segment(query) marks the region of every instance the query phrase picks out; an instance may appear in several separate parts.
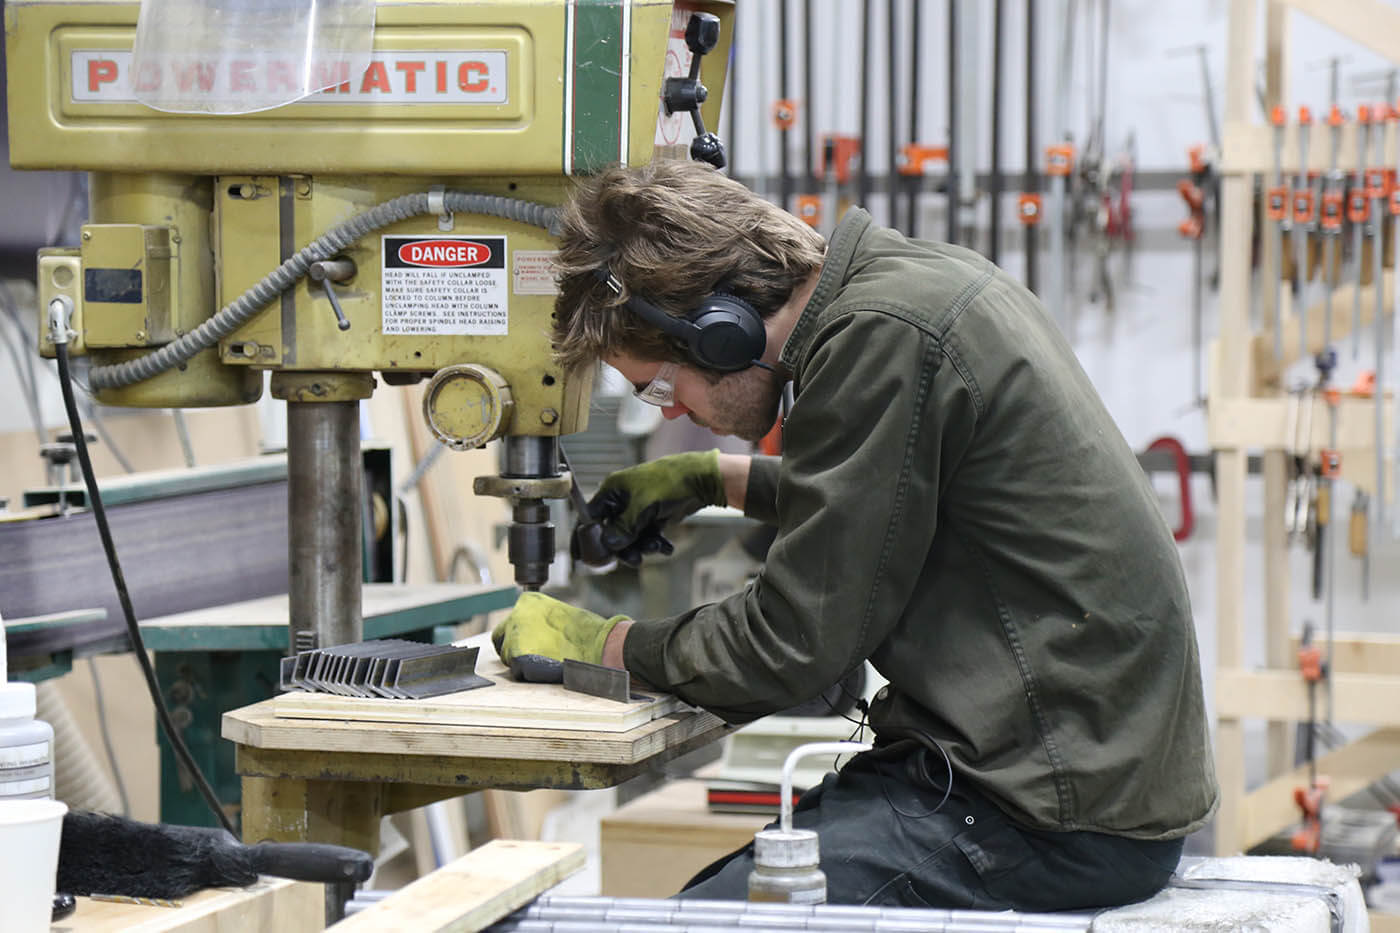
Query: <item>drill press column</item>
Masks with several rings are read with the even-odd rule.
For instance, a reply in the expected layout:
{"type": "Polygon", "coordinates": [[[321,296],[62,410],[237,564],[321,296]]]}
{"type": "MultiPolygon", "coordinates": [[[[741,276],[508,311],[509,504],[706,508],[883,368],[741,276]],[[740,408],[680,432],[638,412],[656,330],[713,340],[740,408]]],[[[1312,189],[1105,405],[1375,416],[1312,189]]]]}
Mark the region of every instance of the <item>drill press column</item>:
{"type": "Polygon", "coordinates": [[[314,635],[317,647],[358,642],[363,638],[362,605],[362,526],[363,474],[359,430],[359,399],[369,397],[374,380],[366,373],[274,373],[272,387],[274,397],[287,400],[289,560],[289,621],[290,651],[298,651],[298,636],[314,635]]]}

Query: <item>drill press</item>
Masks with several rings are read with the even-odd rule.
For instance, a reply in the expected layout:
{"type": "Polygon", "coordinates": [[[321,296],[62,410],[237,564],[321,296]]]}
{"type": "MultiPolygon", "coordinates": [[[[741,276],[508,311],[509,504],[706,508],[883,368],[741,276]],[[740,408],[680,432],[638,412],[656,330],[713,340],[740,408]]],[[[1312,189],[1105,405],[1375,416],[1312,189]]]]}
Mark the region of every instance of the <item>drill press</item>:
{"type": "Polygon", "coordinates": [[[270,372],[272,396],[287,402],[291,648],[359,641],[362,636],[359,405],[377,385],[427,381],[422,407],[434,436],[457,450],[503,440],[503,473],[478,479],[474,490],[512,503],[509,554],[518,584],[532,590],[544,583],[556,549],[547,499],[568,497],[571,479],[560,465],[559,436],[585,429],[593,372],[560,370],[550,355],[550,222],[571,177],[616,161],[639,163],[677,144],[716,161],[716,143],[703,127],[717,121],[721,94],[704,91],[722,89],[734,7],[725,0],[506,0],[488,3],[379,1],[364,72],[334,61],[317,61],[322,89],[282,106],[256,111],[251,103],[292,71],[270,54],[157,62],[132,57],[139,18],[159,17],[167,1],[13,0],[5,4],[12,165],[17,168],[89,171],[90,212],[77,247],[40,250],[37,281],[41,313],[67,316],[71,353],[90,356],[89,384],[102,403],[150,408],[250,404],[262,394],[262,372],[270,372]],[[162,89],[195,90],[205,81],[222,100],[207,112],[171,114],[141,102],[162,89]],[[247,91],[250,112],[237,112],[238,94],[247,91]]]}

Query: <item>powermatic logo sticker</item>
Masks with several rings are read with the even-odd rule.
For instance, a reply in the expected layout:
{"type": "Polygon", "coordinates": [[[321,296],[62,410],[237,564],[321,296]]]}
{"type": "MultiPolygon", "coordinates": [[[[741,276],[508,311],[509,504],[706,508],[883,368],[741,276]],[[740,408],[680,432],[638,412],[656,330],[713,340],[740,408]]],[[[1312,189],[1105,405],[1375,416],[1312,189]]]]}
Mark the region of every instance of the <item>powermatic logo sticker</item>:
{"type": "Polygon", "coordinates": [[[508,333],[508,291],[505,236],[383,236],[382,241],[382,278],[381,287],[382,333],[392,335],[504,335],[508,333]]]}
{"type": "Polygon", "coordinates": [[[257,54],[235,59],[205,60],[197,56],[135,69],[131,50],[75,49],[70,53],[71,97],[73,102],[122,103],[136,101],[136,93],[169,89],[203,94],[219,100],[237,100],[242,94],[254,97],[301,88],[303,79],[323,89],[295,103],[349,103],[504,104],[508,101],[507,54],[504,50],[377,52],[363,72],[353,73],[347,61],[324,61],[293,63],[257,54]]]}

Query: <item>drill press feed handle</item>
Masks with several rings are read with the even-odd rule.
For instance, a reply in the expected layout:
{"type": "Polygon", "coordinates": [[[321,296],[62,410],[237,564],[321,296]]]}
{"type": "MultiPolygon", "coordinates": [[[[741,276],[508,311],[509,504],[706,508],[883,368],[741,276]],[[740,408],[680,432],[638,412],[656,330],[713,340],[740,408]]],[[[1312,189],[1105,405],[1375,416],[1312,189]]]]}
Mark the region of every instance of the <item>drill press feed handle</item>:
{"type": "Polygon", "coordinates": [[[693,13],[687,25],[686,42],[692,56],[689,74],[683,78],[666,78],[663,91],[663,102],[667,114],[686,112],[691,114],[696,136],[691,144],[690,155],[693,160],[706,162],[718,169],[724,168],[727,162],[723,144],[716,135],[706,130],[699,106],[708,99],[708,89],[698,80],[703,57],[715,48],[720,36],[720,23],[718,17],[705,13],[693,13]]]}

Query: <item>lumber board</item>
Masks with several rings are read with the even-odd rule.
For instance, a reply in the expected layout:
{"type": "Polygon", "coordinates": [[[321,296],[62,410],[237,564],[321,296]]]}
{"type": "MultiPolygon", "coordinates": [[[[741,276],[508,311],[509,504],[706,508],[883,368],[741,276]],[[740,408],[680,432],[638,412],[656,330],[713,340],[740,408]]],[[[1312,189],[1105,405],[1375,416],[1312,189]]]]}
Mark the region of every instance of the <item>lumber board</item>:
{"type": "Polygon", "coordinates": [[[97,901],[84,897],[77,898],[77,909],[70,917],[53,925],[50,929],[56,933],[223,933],[236,930],[256,930],[262,933],[303,933],[324,928],[325,903],[322,884],[265,878],[253,885],[243,889],[221,888],[207,889],[182,899],[178,908],[97,901]]]}
{"type": "Polygon", "coordinates": [[[455,933],[480,930],[518,909],[584,866],[585,858],[583,847],[576,843],[536,842],[497,840],[480,847],[332,927],[336,933],[359,933],[364,930],[379,933],[455,933]]]}
{"type": "Polygon", "coordinates": [[[592,733],[623,733],[688,707],[674,695],[636,690],[626,703],[565,690],[561,684],[539,684],[514,681],[496,655],[488,635],[479,635],[456,643],[480,648],[475,672],[493,682],[491,686],[420,700],[371,699],[304,692],[289,692],[273,699],[273,713],[280,718],[340,720],[379,723],[401,723],[443,726],[514,727],[560,730],[582,730],[592,733]]]}
{"type": "MultiPolygon", "coordinates": [[[[1220,718],[1252,718],[1303,721],[1309,717],[1307,687],[1298,671],[1253,671],[1227,668],[1217,672],[1216,705],[1220,718]]],[[[1358,674],[1333,674],[1330,678],[1332,694],[1332,719],[1342,722],[1369,723],[1386,726],[1400,725],[1400,679],[1392,675],[1358,674]]],[[[1322,715],[1325,703],[1325,685],[1319,685],[1317,714],[1322,715]]]]}
{"type": "Polygon", "coordinates": [[[1390,5],[1379,0],[1285,0],[1288,7],[1331,29],[1394,63],[1400,63],[1400,12],[1390,5]]]}
{"type": "MultiPolygon", "coordinates": [[[[1329,778],[1328,800],[1339,801],[1361,790],[1396,768],[1400,760],[1400,728],[1384,728],[1319,757],[1316,772],[1329,778]]],[[[1243,845],[1246,849],[1264,841],[1282,829],[1299,821],[1299,811],[1293,796],[1295,788],[1308,786],[1311,770],[1304,764],[1251,791],[1246,797],[1243,845]]]]}
{"type": "MultiPolygon", "coordinates": [[[[1265,186],[1274,184],[1274,153],[1275,129],[1270,125],[1251,122],[1247,118],[1242,121],[1226,121],[1222,130],[1223,151],[1220,168],[1224,175],[1263,175],[1265,186]]],[[[1310,172],[1327,173],[1331,159],[1331,131],[1325,122],[1328,114],[1324,108],[1314,112],[1309,137],[1307,168],[1310,172]]],[[[1301,164],[1296,108],[1286,108],[1288,121],[1284,129],[1281,165],[1286,176],[1296,174],[1301,164]]],[[[1360,135],[1354,112],[1347,112],[1348,121],[1341,127],[1337,163],[1342,171],[1353,171],[1357,163],[1357,147],[1360,135]]],[[[1385,166],[1394,166],[1397,150],[1393,125],[1386,125],[1385,166]]],[[[1374,124],[1367,149],[1367,164],[1375,159],[1376,144],[1374,124]]]]}
{"type": "MultiPolygon", "coordinates": [[[[1336,632],[1332,641],[1331,671],[1336,674],[1349,673],[1355,674],[1400,675],[1400,634],[1336,632]]],[[[1291,657],[1296,657],[1300,639],[1294,635],[1290,642],[1291,657]]],[[[1318,639],[1316,643],[1323,651],[1327,650],[1325,639],[1318,639]]],[[[1400,752],[1395,759],[1400,765],[1400,752]]]]}
{"type": "MultiPolygon", "coordinates": [[[[1374,451],[1375,425],[1374,399],[1348,396],[1340,399],[1337,408],[1337,444],[1330,444],[1329,407],[1323,398],[1313,395],[1311,412],[1295,397],[1282,396],[1271,398],[1227,397],[1212,401],[1208,415],[1209,444],[1218,451],[1230,449],[1294,449],[1296,444],[1312,451],[1333,446],[1344,452],[1374,451]],[[1295,414],[1299,435],[1311,426],[1310,435],[1293,439],[1295,414]]],[[[1395,402],[1388,394],[1384,401],[1384,430],[1387,440],[1394,428],[1395,402]]],[[[1347,460],[1343,456],[1343,470],[1347,460]]]]}
{"type": "MultiPolygon", "coordinates": [[[[1221,181],[1220,308],[1220,337],[1211,361],[1210,411],[1214,411],[1218,400],[1245,397],[1252,380],[1250,360],[1246,353],[1249,330],[1250,247],[1254,205],[1252,177],[1226,173],[1221,181]]],[[[1243,630],[1245,525],[1244,498],[1246,452],[1237,448],[1220,450],[1215,454],[1219,522],[1217,532],[1217,620],[1218,664],[1236,668],[1245,655],[1243,630]]],[[[1258,30],[1258,4],[1253,0],[1231,0],[1228,19],[1224,111],[1226,127],[1246,121],[1253,105],[1255,43],[1258,30]]],[[[1216,850],[1229,852],[1236,846],[1242,819],[1241,807],[1244,777],[1242,723],[1219,712],[1216,734],[1216,765],[1220,788],[1220,803],[1216,820],[1216,850]]],[[[1226,134],[1223,160],[1228,163],[1231,144],[1237,134],[1226,134]]],[[[1276,27],[1269,29],[1270,38],[1276,38],[1276,27]]]]}

